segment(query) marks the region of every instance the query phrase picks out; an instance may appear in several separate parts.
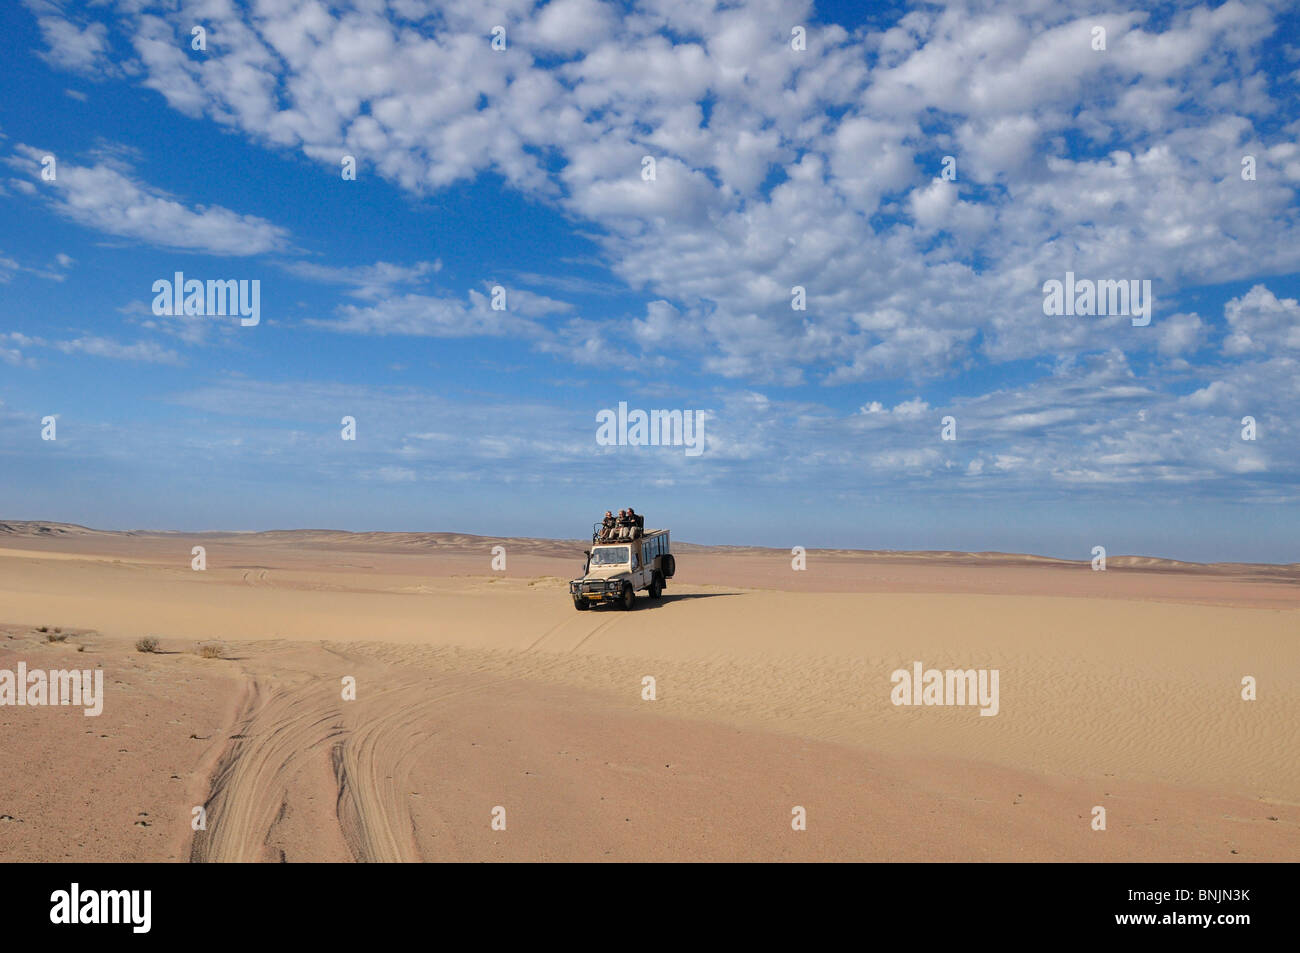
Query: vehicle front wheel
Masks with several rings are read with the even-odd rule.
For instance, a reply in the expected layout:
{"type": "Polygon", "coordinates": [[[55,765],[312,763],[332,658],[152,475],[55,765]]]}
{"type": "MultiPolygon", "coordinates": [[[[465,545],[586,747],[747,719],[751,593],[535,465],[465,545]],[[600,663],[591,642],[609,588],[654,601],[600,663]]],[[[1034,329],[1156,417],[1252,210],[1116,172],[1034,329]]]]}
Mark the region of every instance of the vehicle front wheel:
{"type": "Polygon", "coordinates": [[[660,598],[663,590],[662,580],[658,574],[655,574],[649,587],[648,594],[651,599],[656,600],[660,598]]]}
{"type": "Polygon", "coordinates": [[[625,611],[629,611],[634,607],[635,599],[635,594],[630,584],[624,584],[620,597],[620,602],[621,608],[625,611]]]}
{"type": "Polygon", "coordinates": [[[574,608],[579,611],[584,611],[590,608],[590,604],[586,598],[581,596],[579,596],[574,598],[574,608]]]}

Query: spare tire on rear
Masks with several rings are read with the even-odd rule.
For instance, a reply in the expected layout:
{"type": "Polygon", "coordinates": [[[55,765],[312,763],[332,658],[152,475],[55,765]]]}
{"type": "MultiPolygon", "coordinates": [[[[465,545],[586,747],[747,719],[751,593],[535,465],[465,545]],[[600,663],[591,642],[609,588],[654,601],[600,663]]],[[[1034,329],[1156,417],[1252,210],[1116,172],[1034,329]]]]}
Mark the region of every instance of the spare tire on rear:
{"type": "Polygon", "coordinates": [[[675,573],[675,558],[673,554],[665,554],[662,558],[662,571],[665,578],[672,578],[675,573]]]}

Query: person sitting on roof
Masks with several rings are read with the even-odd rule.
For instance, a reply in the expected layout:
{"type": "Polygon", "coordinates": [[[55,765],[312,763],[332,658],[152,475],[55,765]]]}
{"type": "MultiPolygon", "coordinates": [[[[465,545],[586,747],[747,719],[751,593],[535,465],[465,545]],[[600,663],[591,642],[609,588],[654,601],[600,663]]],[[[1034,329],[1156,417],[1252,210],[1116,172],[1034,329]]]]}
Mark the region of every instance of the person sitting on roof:
{"type": "Polygon", "coordinates": [[[610,539],[614,530],[618,523],[610,511],[606,511],[601,527],[599,535],[599,540],[604,541],[610,539]]]}
{"type": "Polygon", "coordinates": [[[629,506],[626,511],[627,515],[628,525],[632,529],[628,536],[635,538],[641,535],[644,528],[644,517],[635,513],[633,509],[629,506]]]}

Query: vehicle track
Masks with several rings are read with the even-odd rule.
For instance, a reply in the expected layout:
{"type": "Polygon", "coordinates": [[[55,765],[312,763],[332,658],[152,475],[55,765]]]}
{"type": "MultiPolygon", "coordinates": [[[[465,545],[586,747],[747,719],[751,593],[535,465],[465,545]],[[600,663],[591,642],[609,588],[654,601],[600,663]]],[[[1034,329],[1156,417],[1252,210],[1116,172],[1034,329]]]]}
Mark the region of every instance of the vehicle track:
{"type": "Polygon", "coordinates": [[[423,681],[396,687],[383,694],[383,703],[391,708],[379,716],[364,720],[330,750],[338,786],[337,818],[350,851],[357,862],[423,861],[405,791],[411,764],[420,752],[420,743],[436,734],[426,728],[431,721],[425,717],[434,708],[465,690],[441,691],[429,697],[429,684],[423,681]]]}
{"type": "Polygon", "coordinates": [[[617,622],[621,620],[621,616],[604,621],[598,625],[584,636],[574,645],[567,651],[574,652],[590,639],[599,633],[609,628],[617,622]]]}
{"type": "Polygon", "coordinates": [[[285,811],[289,774],[306,756],[342,732],[338,707],[303,706],[299,690],[275,690],[254,681],[248,698],[229,735],[229,744],[219,759],[205,803],[209,829],[195,834],[191,847],[191,862],[250,862],[264,859],[271,833],[285,811]]]}
{"type": "Polygon", "coordinates": [[[271,844],[275,829],[302,792],[295,790],[294,779],[312,758],[329,758],[336,786],[335,814],[342,838],[354,860],[361,862],[421,861],[406,781],[423,743],[431,737],[429,711],[465,690],[438,690],[438,684],[417,677],[364,696],[364,701],[342,702],[333,676],[321,676],[295,688],[272,690],[254,679],[213,773],[206,802],[208,830],[194,833],[190,854],[191,862],[245,862],[275,859],[278,853],[271,844]]]}
{"type": "Polygon", "coordinates": [[[593,636],[607,628],[623,617],[622,611],[612,608],[593,609],[584,614],[569,617],[548,629],[524,651],[531,652],[538,648],[544,641],[551,640],[543,651],[554,651],[573,652],[593,636]],[[581,633],[575,642],[566,649],[561,646],[569,639],[563,638],[571,632],[581,633]],[[601,614],[613,614],[612,618],[600,618],[601,614]],[[554,649],[550,643],[555,643],[554,649]]]}

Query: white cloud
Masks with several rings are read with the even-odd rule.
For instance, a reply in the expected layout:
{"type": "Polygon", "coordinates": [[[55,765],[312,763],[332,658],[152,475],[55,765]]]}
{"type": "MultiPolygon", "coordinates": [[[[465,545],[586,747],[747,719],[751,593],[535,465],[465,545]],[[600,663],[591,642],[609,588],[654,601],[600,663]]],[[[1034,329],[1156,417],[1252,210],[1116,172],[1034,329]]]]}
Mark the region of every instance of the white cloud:
{"type": "Polygon", "coordinates": [[[93,22],[81,26],[58,15],[41,16],[37,21],[48,49],[42,56],[51,66],[81,73],[109,73],[113,71],[108,58],[109,48],[107,27],[103,23],[93,22]]]}
{"type": "Polygon", "coordinates": [[[414,482],[417,478],[416,471],[408,467],[386,466],[368,472],[367,476],[382,482],[393,483],[414,482]]]}
{"type": "Polygon", "coordinates": [[[406,266],[380,261],[364,266],[329,266],[307,261],[293,261],[284,263],[282,267],[294,275],[317,282],[351,285],[348,294],[365,299],[372,299],[391,294],[396,287],[418,283],[427,277],[442,270],[441,260],[432,262],[420,261],[406,266]]]}
{"type": "Polygon", "coordinates": [[[526,28],[525,41],[542,48],[568,54],[591,48],[614,31],[615,23],[610,6],[597,0],[551,0],[541,7],[530,27],[526,28]]]}
{"type": "Polygon", "coordinates": [[[159,345],[155,342],[143,341],[130,344],[125,344],[96,336],[84,336],[72,340],[55,342],[52,346],[65,353],[81,353],[98,357],[139,362],[177,365],[182,362],[176,353],[159,345]]]}
{"type": "Polygon", "coordinates": [[[328,319],[308,319],[308,325],[335,331],[364,334],[426,336],[437,337],[498,336],[530,327],[528,323],[507,313],[491,310],[488,297],[471,290],[466,301],[416,294],[409,294],[387,298],[367,306],[347,305],[340,306],[337,317],[328,319]]]}
{"type": "MultiPolygon", "coordinates": [[[[189,29],[184,14],[124,15],[145,83],[187,115],[204,115],[277,147],[295,147],[333,168],[344,151],[357,155],[363,168],[420,195],[491,170],[511,186],[598,226],[597,238],[619,278],[696,320],[690,339],[666,332],[666,311],[637,325],[637,343],[727,376],[796,383],[812,373],[827,383],[945,374],[976,359],[1002,361],[1109,348],[1119,322],[1045,321],[1037,314],[1042,280],[1070,269],[1103,277],[1151,277],[1164,297],[1192,284],[1300,270],[1300,236],[1289,182],[1300,181],[1300,155],[1285,137],[1255,130],[1280,105],[1241,71],[1275,27],[1268,7],[1230,3],[1176,10],[1156,29],[1142,12],[1075,17],[1031,0],[1012,6],[959,3],[911,11],[884,33],[814,26],[804,55],[789,49],[788,24],[808,21],[807,3],[757,0],[734,7],[652,4],[629,15],[595,0],[520,1],[511,7],[508,52],[493,54],[479,8],[460,2],[440,5],[436,31],[386,19],[378,7],[335,11],[316,5],[265,5],[251,18],[238,6],[209,10],[210,51],[200,60],[176,40],[189,29]],[[1234,172],[1247,147],[1258,155],[1262,175],[1246,184],[1234,172]],[[936,182],[936,151],[957,157],[957,182],[936,182]],[[790,312],[789,287],[809,288],[809,312],[790,312]],[[1108,51],[1091,50],[1091,27],[1107,27],[1108,51]],[[640,178],[642,156],[656,157],[656,181],[640,178]],[[872,327],[876,316],[901,314],[890,327],[872,327]]],[[[1193,346],[1193,325],[1184,318],[1124,344],[1177,357],[1193,346]]],[[[395,10],[423,22],[424,8],[411,2],[395,10]]],[[[357,290],[374,298],[382,283],[357,290]]]]}
{"type": "Polygon", "coordinates": [[[1279,299],[1263,285],[1255,285],[1243,296],[1230,300],[1225,307],[1225,315],[1230,329],[1224,343],[1225,352],[1232,355],[1259,353],[1275,353],[1279,351],[1300,351],[1300,303],[1295,299],[1279,299]]]}
{"type": "MultiPolygon", "coordinates": [[[[336,168],[342,151],[359,156],[363,170],[421,196],[486,173],[571,218],[598,246],[614,275],[650,300],[643,316],[578,314],[563,302],[509,286],[511,310],[492,313],[480,287],[461,298],[423,291],[424,263],[333,268],[300,262],[286,267],[307,278],[344,284],[358,301],[310,324],[350,333],[450,336],[519,334],[540,350],[583,365],[648,368],[689,365],[748,385],[906,381],[908,390],[994,362],[1034,363],[1034,383],[929,405],[920,395],[889,410],[877,399],[838,424],[804,408],[797,419],[839,434],[914,437],[941,409],[955,413],[963,434],[995,435],[1000,445],[973,453],[959,440],[937,460],[906,457],[906,446],[856,447],[857,458],[949,468],[966,480],[1110,485],[1149,478],[1181,483],[1243,472],[1225,437],[1244,400],[1269,411],[1295,405],[1296,304],[1258,285],[1228,304],[1222,341],[1218,317],[1178,300],[1189,288],[1300,272],[1297,123],[1279,126],[1288,94],[1256,65],[1284,21],[1266,4],[1183,5],[1157,19],[1136,11],[1081,17],[1045,3],[958,2],[910,11],[879,29],[812,28],[806,54],[789,50],[788,25],[811,19],[808,3],[761,0],[731,5],[650,2],[629,13],[589,0],[508,3],[493,15],[510,24],[510,51],[492,54],[480,5],[453,1],[427,21],[419,4],[403,0],[392,23],[379,5],[341,11],[311,3],[211,7],[209,55],[194,59],[176,39],[188,30],[187,11],[142,15],[120,7],[143,82],[176,109],[336,168]],[[1158,303],[1150,328],[1133,328],[1126,318],[1048,318],[1042,314],[1042,282],[1069,271],[1091,278],[1152,279],[1158,303]],[[943,154],[956,156],[956,182],[935,181],[943,154]],[[1107,27],[1106,52],[1091,50],[1092,25],[1107,27]],[[1243,154],[1258,160],[1256,181],[1239,177],[1243,154]],[[807,289],[808,310],[792,311],[790,288],[807,289]],[[656,157],[656,181],[642,180],[642,156],[656,157]],[[1215,348],[1216,366],[1194,366],[1215,348]]],[[[145,241],[179,233],[207,249],[283,248],[288,238],[272,225],[224,210],[192,209],[152,192],[104,161],[99,178],[51,200],[67,216],[145,241]]],[[[737,412],[720,422],[717,447],[739,459],[801,459],[737,412]]],[[[1294,457],[1269,453],[1271,467],[1294,467],[1294,457]]],[[[817,459],[838,459],[832,441],[823,441],[817,459]]]]}
{"type": "Polygon", "coordinates": [[[42,150],[20,145],[8,162],[12,167],[29,172],[50,204],[59,214],[90,229],[164,248],[198,251],[213,255],[244,256],[282,249],[288,246],[288,232],[263,219],[221,207],[187,206],[174,198],[135,180],[114,161],[106,158],[92,166],[78,166],[64,159],[58,162],[56,180],[49,182],[40,181],[42,150]]]}
{"type": "Polygon", "coordinates": [[[1207,337],[1207,328],[1198,315],[1178,313],[1161,320],[1156,328],[1158,339],[1157,349],[1162,355],[1176,357],[1195,351],[1204,344],[1207,337]]]}
{"type": "Polygon", "coordinates": [[[110,359],[150,363],[179,365],[182,361],[176,353],[159,345],[155,342],[145,340],[130,344],[126,344],[95,335],[84,335],[68,340],[53,340],[29,336],[19,332],[12,332],[0,335],[0,343],[6,341],[18,347],[4,349],[4,358],[8,363],[35,366],[35,360],[25,356],[16,348],[37,349],[52,349],[67,354],[83,354],[110,359]]]}
{"type": "Polygon", "coordinates": [[[916,397],[911,400],[900,403],[893,408],[892,413],[896,416],[902,418],[915,418],[923,416],[930,409],[928,403],[919,397],[916,397]]]}

